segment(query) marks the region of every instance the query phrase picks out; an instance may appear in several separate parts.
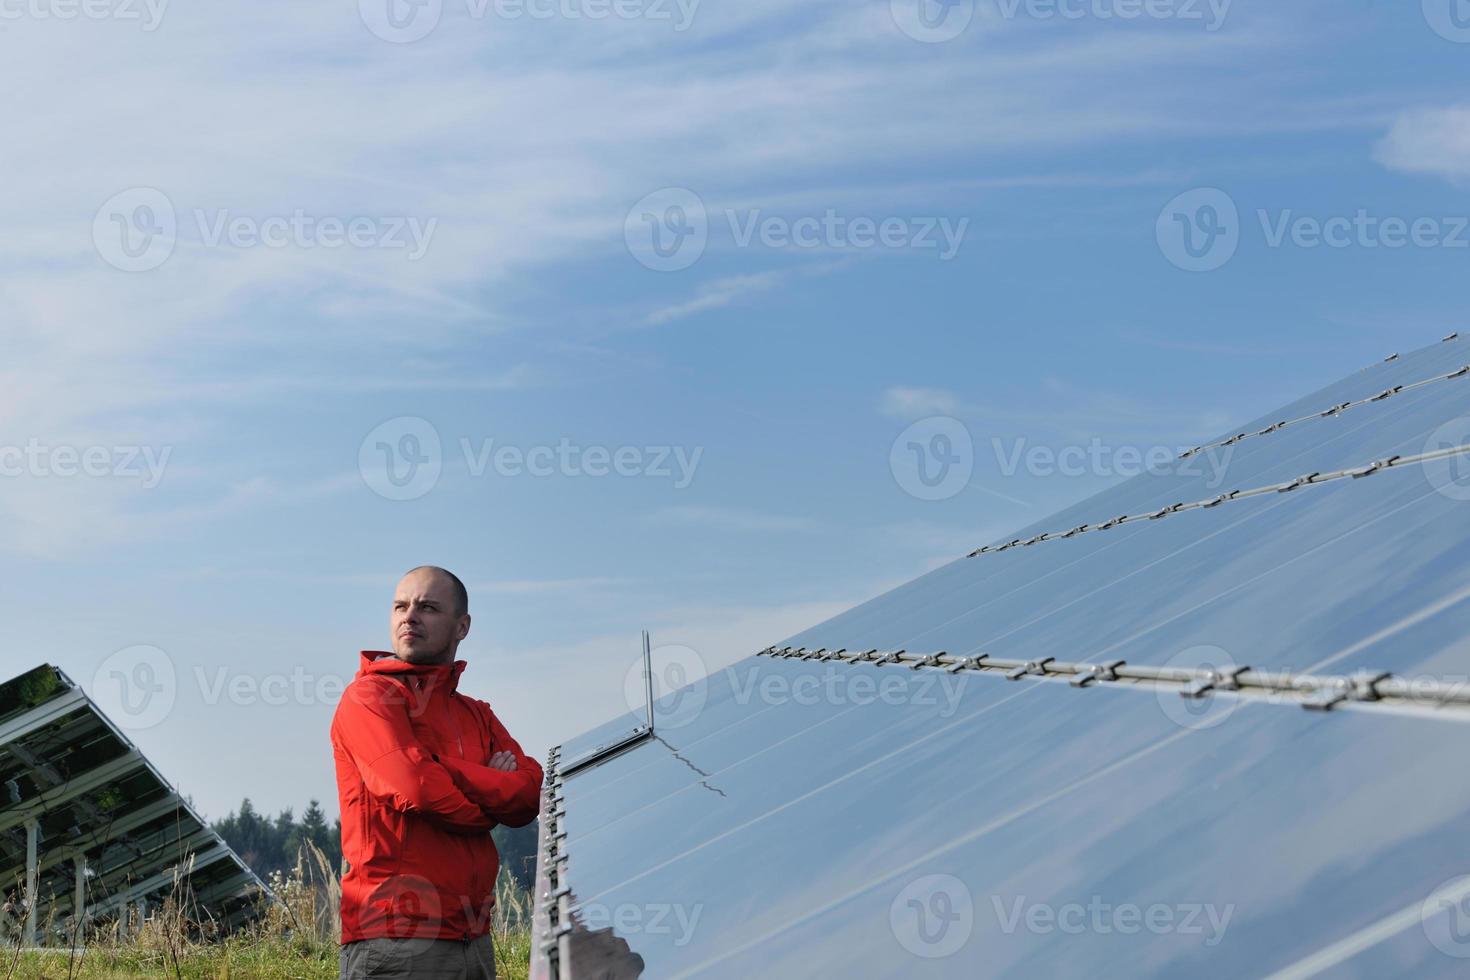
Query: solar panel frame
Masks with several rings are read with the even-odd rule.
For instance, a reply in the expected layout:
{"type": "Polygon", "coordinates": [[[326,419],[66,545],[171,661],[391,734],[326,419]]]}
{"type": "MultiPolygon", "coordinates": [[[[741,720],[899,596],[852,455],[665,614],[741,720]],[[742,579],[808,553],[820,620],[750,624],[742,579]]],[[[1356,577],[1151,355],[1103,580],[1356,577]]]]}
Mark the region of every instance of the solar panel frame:
{"type": "MultiPolygon", "coordinates": [[[[37,881],[30,913],[20,925],[23,944],[71,935],[38,936],[43,923],[67,921],[69,931],[76,928],[77,874],[87,883],[83,917],[87,922],[118,914],[133,903],[157,902],[176,889],[176,871],[196,915],[231,930],[256,917],[273,896],[266,885],[60,667],[44,664],[0,684],[0,809],[0,862],[6,875],[27,870],[31,828],[35,827],[37,881]]],[[[22,881],[16,894],[26,895],[28,881],[22,881]]]]}

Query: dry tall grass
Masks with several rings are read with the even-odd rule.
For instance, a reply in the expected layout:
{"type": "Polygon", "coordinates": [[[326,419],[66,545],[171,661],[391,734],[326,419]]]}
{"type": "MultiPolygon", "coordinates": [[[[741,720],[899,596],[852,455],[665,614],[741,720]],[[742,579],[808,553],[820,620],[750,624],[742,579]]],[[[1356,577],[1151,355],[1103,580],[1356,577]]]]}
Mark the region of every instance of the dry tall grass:
{"type": "MultiPolygon", "coordinates": [[[[171,977],[175,980],[321,980],[338,977],[341,885],[337,872],[319,849],[309,843],[302,846],[290,875],[276,875],[270,883],[278,901],[268,904],[252,926],[227,936],[188,893],[186,876],[180,873],[168,898],[142,921],[123,921],[89,931],[84,945],[74,941],[71,948],[44,952],[21,951],[17,940],[6,952],[3,980],[114,980],[142,977],[171,977]]],[[[497,882],[494,933],[499,980],[528,980],[532,899],[503,869],[497,882]]],[[[46,934],[57,935],[48,923],[46,934]]]]}

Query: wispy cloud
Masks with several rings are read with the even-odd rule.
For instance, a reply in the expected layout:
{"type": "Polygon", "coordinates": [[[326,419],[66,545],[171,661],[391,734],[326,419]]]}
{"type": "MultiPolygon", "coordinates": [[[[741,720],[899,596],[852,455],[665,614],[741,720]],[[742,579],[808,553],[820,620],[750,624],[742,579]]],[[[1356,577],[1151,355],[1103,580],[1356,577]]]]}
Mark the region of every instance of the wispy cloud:
{"type": "Polygon", "coordinates": [[[817,522],[809,518],[770,514],[739,508],[697,505],[682,505],[662,509],[648,515],[647,519],[651,524],[688,526],[725,531],[809,531],[818,528],[817,522]]]}
{"type": "Polygon", "coordinates": [[[789,273],[778,271],[722,278],[700,285],[691,299],[663,307],[649,314],[644,322],[649,325],[662,325],[703,312],[728,306],[744,296],[769,290],[788,278],[789,273]]]}

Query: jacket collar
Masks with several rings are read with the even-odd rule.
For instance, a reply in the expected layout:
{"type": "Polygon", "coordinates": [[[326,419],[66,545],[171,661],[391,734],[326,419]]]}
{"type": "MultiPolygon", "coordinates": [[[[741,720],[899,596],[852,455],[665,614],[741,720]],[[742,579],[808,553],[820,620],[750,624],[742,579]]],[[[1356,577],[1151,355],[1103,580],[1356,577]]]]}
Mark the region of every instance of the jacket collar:
{"type": "Polygon", "coordinates": [[[362,650],[360,654],[359,678],[372,673],[395,676],[417,688],[429,692],[444,689],[451,694],[457,691],[459,679],[467,665],[465,660],[457,660],[450,664],[434,665],[415,665],[399,659],[390,651],[362,650]]]}

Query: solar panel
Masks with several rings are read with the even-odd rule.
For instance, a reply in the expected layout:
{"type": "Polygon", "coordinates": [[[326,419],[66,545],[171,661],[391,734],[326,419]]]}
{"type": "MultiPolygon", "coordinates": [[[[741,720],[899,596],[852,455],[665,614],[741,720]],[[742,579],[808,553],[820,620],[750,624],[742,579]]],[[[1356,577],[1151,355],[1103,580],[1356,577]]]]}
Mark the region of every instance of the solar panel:
{"type": "Polygon", "coordinates": [[[212,921],[227,932],[257,916],[266,889],[260,880],[71,680],[56,666],[42,665],[0,685],[0,878],[13,910],[1,924],[12,940],[28,946],[57,941],[70,944],[80,924],[119,918],[137,908],[156,907],[165,897],[178,894],[196,919],[212,921]]]}
{"type": "MultiPolygon", "coordinates": [[[[1464,448],[1470,445],[1470,348],[1454,335],[1434,347],[1385,361],[999,542],[956,542],[957,560],[705,679],[702,711],[635,747],[567,775],[553,749],[545,793],[533,976],[885,976],[1438,975],[1458,974],[1470,950],[1459,916],[1470,896],[1463,842],[1470,831],[1470,786],[1452,777],[1470,748],[1470,526],[1464,448]]],[[[594,743],[615,733],[616,722],[586,736],[594,743]]]]}

